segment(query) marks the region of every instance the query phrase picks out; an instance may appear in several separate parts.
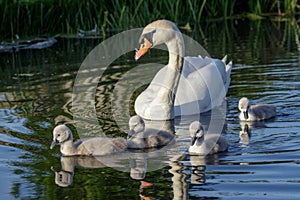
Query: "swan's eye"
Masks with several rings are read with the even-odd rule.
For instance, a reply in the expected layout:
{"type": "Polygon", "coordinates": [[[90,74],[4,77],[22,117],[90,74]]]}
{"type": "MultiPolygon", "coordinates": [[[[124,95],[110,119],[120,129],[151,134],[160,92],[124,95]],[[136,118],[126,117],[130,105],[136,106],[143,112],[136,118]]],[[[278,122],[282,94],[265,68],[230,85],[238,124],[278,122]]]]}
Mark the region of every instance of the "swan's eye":
{"type": "Polygon", "coordinates": [[[149,49],[152,45],[152,43],[146,38],[144,38],[144,43],[142,45],[143,48],[145,48],[149,49]]]}
{"type": "Polygon", "coordinates": [[[146,47],[146,43],[145,42],[141,44],[140,47],[141,49],[146,47]]]}

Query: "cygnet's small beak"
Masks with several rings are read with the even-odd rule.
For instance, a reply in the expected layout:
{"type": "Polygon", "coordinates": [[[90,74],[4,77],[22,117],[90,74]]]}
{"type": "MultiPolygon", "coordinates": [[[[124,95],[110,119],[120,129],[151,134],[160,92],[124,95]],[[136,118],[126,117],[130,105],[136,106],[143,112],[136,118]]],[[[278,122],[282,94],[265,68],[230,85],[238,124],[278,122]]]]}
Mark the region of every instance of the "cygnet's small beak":
{"type": "Polygon", "coordinates": [[[55,170],[53,166],[51,166],[51,171],[56,172],[54,173],[58,172],[56,169],[55,170]]]}
{"type": "Polygon", "coordinates": [[[135,58],[136,61],[141,57],[151,48],[152,44],[148,39],[144,38],[144,43],[140,45],[140,48],[138,49],[136,49],[135,58]]]}
{"type": "Polygon", "coordinates": [[[127,135],[127,140],[131,139],[134,134],[134,131],[130,129],[127,135]]]}
{"type": "Polygon", "coordinates": [[[50,149],[53,149],[56,144],[57,144],[56,140],[53,140],[51,144],[50,149]]]}
{"type": "Polygon", "coordinates": [[[248,111],[244,111],[243,114],[244,114],[244,118],[247,119],[248,119],[248,111]]]}
{"type": "Polygon", "coordinates": [[[192,147],[195,143],[197,139],[197,137],[195,136],[193,136],[191,141],[191,145],[192,147]]]}

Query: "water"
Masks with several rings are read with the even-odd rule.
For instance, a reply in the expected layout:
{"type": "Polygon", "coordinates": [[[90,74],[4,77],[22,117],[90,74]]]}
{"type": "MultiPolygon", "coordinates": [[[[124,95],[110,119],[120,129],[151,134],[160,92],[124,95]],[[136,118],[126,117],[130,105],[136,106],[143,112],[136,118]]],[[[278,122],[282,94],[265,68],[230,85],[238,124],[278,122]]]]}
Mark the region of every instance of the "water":
{"type": "MultiPolygon", "coordinates": [[[[22,50],[17,53],[1,53],[0,106],[0,191],[1,199],[114,199],[139,199],[143,196],[155,199],[258,199],[300,199],[299,155],[300,151],[300,120],[299,49],[299,26],[288,21],[282,22],[272,22],[266,21],[242,21],[212,22],[202,26],[202,30],[187,34],[199,41],[213,57],[223,57],[226,52],[234,63],[231,86],[227,98],[227,107],[226,122],[222,132],[229,140],[229,148],[228,152],[203,158],[185,153],[190,140],[186,130],[190,118],[175,119],[177,130],[179,145],[168,151],[161,150],[159,154],[165,155],[158,158],[154,153],[148,159],[148,167],[157,167],[158,169],[147,173],[143,180],[153,185],[141,187],[144,183],[130,177],[128,170],[119,171],[115,168],[106,167],[97,159],[77,157],[66,158],[60,157],[58,147],[51,151],[49,147],[52,139],[52,130],[56,124],[67,123],[75,133],[72,118],[72,89],[78,68],[89,52],[99,43],[100,39],[57,38],[57,42],[50,48],[39,50],[22,50]],[[274,119],[263,123],[247,124],[249,130],[245,129],[246,124],[241,124],[238,119],[237,101],[245,95],[255,103],[269,103],[276,106],[279,115],[274,119]],[[240,131],[247,131],[250,137],[239,138],[240,131]]],[[[106,135],[126,137],[114,119],[110,105],[111,91],[122,75],[137,64],[133,61],[133,51],[118,59],[104,75],[98,93],[97,98],[101,100],[97,107],[99,122],[106,135]]],[[[166,54],[156,57],[157,53],[153,51],[145,56],[143,62],[167,62],[166,54]]],[[[124,155],[123,166],[130,166],[128,158],[124,155]]],[[[121,163],[115,162],[116,167],[121,163]]]]}

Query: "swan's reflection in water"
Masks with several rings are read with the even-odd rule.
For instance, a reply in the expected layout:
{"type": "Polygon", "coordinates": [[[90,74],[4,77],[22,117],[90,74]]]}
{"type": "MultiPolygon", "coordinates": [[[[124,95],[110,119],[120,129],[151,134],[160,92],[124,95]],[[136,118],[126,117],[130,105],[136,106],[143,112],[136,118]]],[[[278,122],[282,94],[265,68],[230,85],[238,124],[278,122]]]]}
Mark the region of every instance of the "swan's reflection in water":
{"type": "Polygon", "coordinates": [[[191,184],[193,184],[200,185],[205,183],[206,181],[205,173],[206,165],[206,160],[205,156],[190,155],[191,171],[191,184]]]}
{"type": "Polygon", "coordinates": [[[170,168],[169,172],[173,175],[172,177],[173,199],[178,200],[189,199],[189,195],[188,191],[195,186],[199,187],[200,186],[206,184],[207,179],[206,178],[206,165],[216,165],[219,163],[219,159],[220,155],[216,154],[204,156],[196,155],[183,154],[179,159],[170,163],[170,168]]]}
{"type": "Polygon", "coordinates": [[[173,195],[173,199],[187,199],[188,195],[188,191],[187,174],[186,174],[183,172],[187,169],[186,166],[184,166],[182,162],[180,162],[181,159],[185,159],[186,156],[181,156],[183,157],[179,157],[178,160],[171,162],[170,163],[170,168],[169,172],[173,175],[172,180],[173,195]]]}

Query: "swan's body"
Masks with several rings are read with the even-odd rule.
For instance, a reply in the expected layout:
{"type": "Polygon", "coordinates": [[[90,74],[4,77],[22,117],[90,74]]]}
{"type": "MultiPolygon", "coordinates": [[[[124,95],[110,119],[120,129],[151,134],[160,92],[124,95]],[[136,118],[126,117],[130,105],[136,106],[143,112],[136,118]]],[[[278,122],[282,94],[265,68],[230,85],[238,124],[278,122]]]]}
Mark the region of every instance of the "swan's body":
{"type": "Polygon", "coordinates": [[[172,119],[176,116],[183,115],[190,115],[205,112],[210,110],[214,107],[220,105],[226,95],[230,82],[230,75],[232,66],[231,62],[226,65],[226,57],[222,60],[205,57],[184,57],[184,43],[182,35],[174,23],[166,20],[158,20],[146,26],[140,38],[141,48],[137,51],[135,59],[139,59],[151,47],[161,44],[166,44],[169,52],[169,63],[158,72],[147,89],[140,94],[136,100],[135,105],[135,110],[138,115],[145,119],[158,120],[165,120],[172,119]]]}
{"type": "Polygon", "coordinates": [[[129,129],[127,140],[127,147],[130,149],[142,149],[153,148],[157,148],[165,146],[169,144],[173,141],[175,136],[173,133],[161,130],[151,129],[145,129],[145,125],[143,119],[140,117],[136,115],[136,116],[131,117],[129,121],[129,129]]]}
{"type": "Polygon", "coordinates": [[[228,145],[227,140],[225,137],[218,134],[205,134],[202,126],[200,122],[196,121],[192,122],[189,129],[192,139],[191,146],[190,144],[189,151],[191,153],[203,155],[212,154],[225,151],[228,149],[228,145]]]}
{"type": "Polygon", "coordinates": [[[66,156],[83,155],[87,155],[100,156],[125,151],[127,147],[126,140],[122,138],[115,138],[97,137],[81,140],[79,140],[73,143],[73,136],[71,130],[65,125],[59,125],[54,128],[53,133],[53,141],[50,147],[51,150],[56,144],[60,144],[60,150],[62,155],[66,156]]]}
{"type": "Polygon", "coordinates": [[[272,118],[276,116],[276,110],[275,106],[267,104],[263,104],[251,105],[249,99],[248,99],[244,97],[240,99],[238,107],[241,112],[239,116],[240,120],[245,121],[259,121],[266,120],[272,118]]]}

